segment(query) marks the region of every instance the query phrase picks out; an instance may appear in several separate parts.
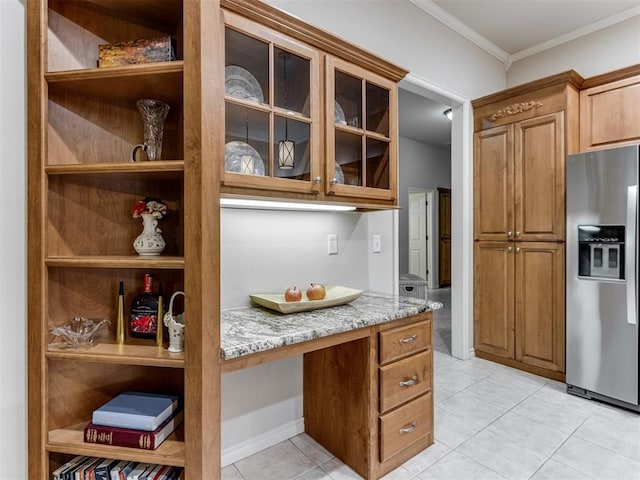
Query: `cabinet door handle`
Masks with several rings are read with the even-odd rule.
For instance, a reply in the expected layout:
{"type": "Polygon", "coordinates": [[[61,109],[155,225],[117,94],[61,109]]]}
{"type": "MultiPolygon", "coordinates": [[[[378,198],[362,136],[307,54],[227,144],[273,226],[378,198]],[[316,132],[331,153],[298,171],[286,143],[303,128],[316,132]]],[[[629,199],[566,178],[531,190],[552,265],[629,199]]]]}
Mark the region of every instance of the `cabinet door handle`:
{"type": "Polygon", "coordinates": [[[512,231],[508,231],[507,234],[508,237],[510,238],[512,235],[512,231]]]}
{"type": "Polygon", "coordinates": [[[313,181],[313,183],[318,184],[321,182],[321,178],[320,176],[316,176],[313,181]]]}
{"type": "Polygon", "coordinates": [[[335,177],[331,179],[330,184],[332,185],[336,185],[338,182],[337,178],[335,177]]]}
{"type": "Polygon", "coordinates": [[[417,338],[417,334],[415,334],[408,338],[403,338],[399,340],[400,345],[401,344],[405,344],[414,342],[417,338]]]}
{"type": "Polygon", "coordinates": [[[520,247],[516,247],[515,251],[517,252],[515,253],[519,253],[520,251],[520,247]]]}
{"type": "Polygon", "coordinates": [[[412,386],[416,384],[418,380],[418,379],[417,375],[414,375],[414,376],[407,380],[399,382],[399,386],[404,387],[412,386]]]}
{"type": "Polygon", "coordinates": [[[417,425],[417,421],[413,421],[408,427],[402,428],[399,431],[400,434],[404,434],[413,432],[416,429],[417,425]]]}
{"type": "Polygon", "coordinates": [[[515,234],[516,237],[520,237],[521,233],[520,231],[516,231],[515,234]]]}
{"type": "Polygon", "coordinates": [[[507,249],[508,252],[512,252],[513,250],[513,249],[510,245],[507,249]]]}

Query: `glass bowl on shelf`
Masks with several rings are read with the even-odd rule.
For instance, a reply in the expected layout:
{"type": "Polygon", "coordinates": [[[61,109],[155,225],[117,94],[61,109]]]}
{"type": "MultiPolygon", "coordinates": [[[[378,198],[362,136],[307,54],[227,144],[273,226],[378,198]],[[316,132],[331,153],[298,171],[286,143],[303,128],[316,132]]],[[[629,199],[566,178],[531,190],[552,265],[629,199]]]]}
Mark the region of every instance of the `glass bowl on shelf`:
{"type": "Polygon", "coordinates": [[[58,337],[48,344],[51,349],[82,349],[91,347],[96,335],[103,327],[108,326],[111,322],[106,319],[99,321],[83,317],[74,317],[69,324],[51,328],[50,333],[58,337]]]}

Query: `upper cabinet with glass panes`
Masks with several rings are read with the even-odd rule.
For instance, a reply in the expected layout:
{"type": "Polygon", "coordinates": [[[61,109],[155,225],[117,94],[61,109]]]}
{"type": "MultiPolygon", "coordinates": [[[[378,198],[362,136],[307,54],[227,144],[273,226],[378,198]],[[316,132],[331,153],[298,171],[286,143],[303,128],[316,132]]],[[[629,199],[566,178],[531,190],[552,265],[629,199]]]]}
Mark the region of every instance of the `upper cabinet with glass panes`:
{"type": "Polygon", "coordinates": [[[397,206],[397,81],[407,73],[353,46],[280,13],[276,21],[262,23],[276,11],[265,5],[259,12],[245,7],[245,2],[226,1],[222,3],[241,7],[242,13],[223,10],[225,67],[225,158],[222,177],[222,194],[292,198],[310,201],[331,201],[366,206],[397,206]],[[381,75],[365,67],[369,65],[377,72],[379,66],[387,75],[381,75]],[[287,35],[274,29],[282,27],[287,35]]]}
{"type": "Polygon", "coordinates": [[[327,97],[327,110],[333,114],[327,117],[326,171],[328,176],[334,174],[329,183],[328,192],[340,196],[397,201],[397,84],[371,72],[333,57],[327,57],[326,79],[327,97]]]}
{"type": "Polygon", "coordinates": [[[258,24],[226,12],[225,17],[225,158],[223,185],[315,194],[321,190],[320,165],[321,160],[319,82],[319,52],[278,34],[258,24]]]}

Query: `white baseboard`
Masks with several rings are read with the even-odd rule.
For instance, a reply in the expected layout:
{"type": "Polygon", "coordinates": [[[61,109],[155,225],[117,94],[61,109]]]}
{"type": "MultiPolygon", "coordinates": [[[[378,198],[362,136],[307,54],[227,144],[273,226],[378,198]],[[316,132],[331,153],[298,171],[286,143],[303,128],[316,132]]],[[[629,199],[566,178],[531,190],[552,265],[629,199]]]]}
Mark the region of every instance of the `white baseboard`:
{"type": "Polygon", "coordinates": [[[256,436],[246,441],[222,450],[221,455],[221,463],[223,467],[249,456],[304,432],[304,417],[299,419],[289,422],[267,432],[256,436]]]}

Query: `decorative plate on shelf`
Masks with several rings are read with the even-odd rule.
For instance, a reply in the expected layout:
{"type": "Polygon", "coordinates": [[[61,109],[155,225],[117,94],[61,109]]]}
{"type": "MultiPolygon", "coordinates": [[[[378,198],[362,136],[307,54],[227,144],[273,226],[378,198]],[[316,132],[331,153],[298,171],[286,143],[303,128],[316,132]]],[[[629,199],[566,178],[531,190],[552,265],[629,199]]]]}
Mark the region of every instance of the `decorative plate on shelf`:
{"type": "Polygon", "coordinates": [[[305,293],[303,291],[303,300],[296,302],[286,302],[283,293],[277,294],[251,294],[250,298],[256,304],[284,314],[303,312],[337,306],[347,304],[361,296],[364,291],[342,286],[325,286],[326,290],[326,297],[321,300],[308,300],[305,293]]]}
{"type": "Polygon", "coordinates": [[[334,105],[335,115],[334,113],[335,123],[337,123],[343,125],[347,124],[344,112],[342,108],[339,103],[335,100],[334,105]]]}
{"type": "Polygon", "coordinates": [[[244,142],[238,141],[233,141],[225,144],[225,171],[236,173],[264,176],[265,172],[264,164],[258,152],[250,145],[244,142]]]}
{"type": "Polygon", "coordinates": [[[259,103],[264,103],[264,98],[262,90],[256,78],[247,70],[239,66],[231,65],[225,68],[225,94],[237,98],[253,101],[259,103]]]}
{"type": "Polygon", "coordinates": [[[335,167],[335,177],[337,181],[336,183],[339,184],[344,184],[344,174],[340,166],[337,162],[334,163],[335,167]]]}

